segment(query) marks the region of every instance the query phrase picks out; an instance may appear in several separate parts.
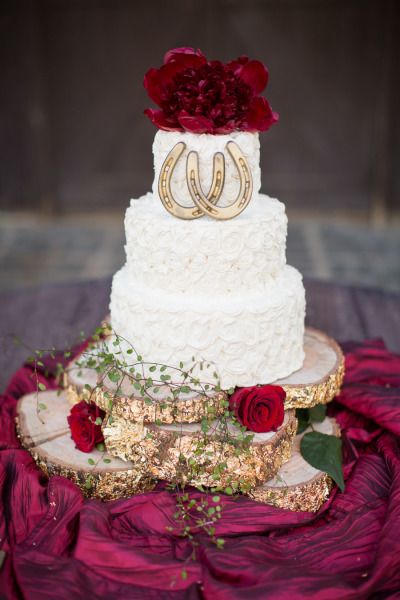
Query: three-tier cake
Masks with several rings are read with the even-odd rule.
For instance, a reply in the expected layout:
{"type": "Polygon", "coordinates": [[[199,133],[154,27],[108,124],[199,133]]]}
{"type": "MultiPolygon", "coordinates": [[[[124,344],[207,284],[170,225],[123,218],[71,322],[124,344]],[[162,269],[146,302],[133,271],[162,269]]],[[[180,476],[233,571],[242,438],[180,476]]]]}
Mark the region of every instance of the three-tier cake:
{"type": "Polygon", "coordinates": [[[304,335],[305,297],[301,274],[294,268],[286,264],[287,219],[283,202],[260,193],[259,137],[257,132],[235,132],[220,135],[160,131],[156,133],[153,148],[155,177],[152,192],[131,201],[125,217],[126,247],[126,265],[114,276],[111,298],[111,324],[116,333],[133,343],[145,360],[174,365],[195,360],[209,361],[217,369],[223,388],[267,383],[288,375],[301,367],[304,359],[303,343],[304,335]],[[170,188],[173,197],[180,206],[189,207],[193,205],[187,182],[187,162],[189,153],[197,153],[199,160],[199,177],[201,188],[207,191],[213,179],[213,158],[218,152],[224,156],[225,177],[217,208],[224,208],[233,204],[240,190],[240,177],[233,160],[226,148],[229,142],[234,142],[247,162],[252,180],[252,193],[247,208],[232,219],[217,219],[207,214],[195,219],[176,218],[164,208],[159,189],[160,173],[170,151],[179,143],[184,143],[184,149],[171,175],[170,188]]]}

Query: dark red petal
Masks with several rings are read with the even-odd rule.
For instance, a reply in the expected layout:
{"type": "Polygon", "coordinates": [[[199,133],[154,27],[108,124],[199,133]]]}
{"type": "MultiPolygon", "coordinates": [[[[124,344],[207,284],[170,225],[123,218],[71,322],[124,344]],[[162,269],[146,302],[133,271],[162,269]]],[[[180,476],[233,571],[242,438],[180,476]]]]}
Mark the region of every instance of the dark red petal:
{"type": "Polygon", "coordinates": [[[162,65],[158,71],[159,84],[163,89],[172,84],[174,78],[176,74],[180,72],[188,66],[179,61],[175,61],[164,65],[162,65]]]}
{"type": "Polygon", "coordinates": [[[231,411],[235,413],[236,410],[242,401],[252,389],[251,387],[247,387],[243,388],[237,388],[232,395],[231,395],[229,400],[230,406],[231,411]]]}
{"type": "Polygon", "coordinates": [[[214,133],[217,134],[228,134],[236,130],[237,128],[234,123],[235,122],[231,121],[222,126],[218,127],[214,129],[214,133]]]}
{"type": "Polygon", "coordinates": [[[279,115],[273,112],[266,98],[262,97],[258,97],[251,100],[247,113],[243,121],[242,129],[246,131],[266,131],[273,124],[279,120],[279,115]]]}
{"type": "Polygon", "coordinates": [[[179,124],[175,119],[168,119],[164,114],[162,110],[146,109],[144,112],[150,119],[154,125],[163,130],[168,131],[182,131],[182,127],[179,124]]]}
{"type": "Polygon", "coordinates": [[[200,115],[198,116],[192,116],[182,111],[178,116],[178,121],[180,124],[186,131],[194,133],[213,133],[213,124],[211,120],[204,117],[200,115]]]}
{"type": "Polygon", "coordinates": [[[164,85],[160,76],[159,70],[154,68],[150,68],[146,73],[144,77],[143,84],[149,96],[156,104],[160,105],[162,100],[162,96],[164,91],[164,85]]]}
{"type": "Polygon", "coordinates": [[[182,55],[200,57],[203,61],[203,63],[206,62],[206,58],[203,54],[200,49],[195,50],[194,48],[188,47],[179,47],[169,50],[164,56],[164,64],[166,64],[177,59],[180,60],[182,55]]]}
{"type": "Polygon", "coordinates": [[[239,77],[252,89],[254,95],[260,94],[265,88],[268,82],[268,71],[264,65],[264,64],[257,60],[251,60],[239,68],[236,72],[239,77]]]}
{"type": "Polygon", "coordinates": [[[241,56],[236,59],[231,61],[226,64],[227,69],[228,69],[236,73],[241,70],[242,66],[249,62],[249,60],[247,56],[241,56]]]}

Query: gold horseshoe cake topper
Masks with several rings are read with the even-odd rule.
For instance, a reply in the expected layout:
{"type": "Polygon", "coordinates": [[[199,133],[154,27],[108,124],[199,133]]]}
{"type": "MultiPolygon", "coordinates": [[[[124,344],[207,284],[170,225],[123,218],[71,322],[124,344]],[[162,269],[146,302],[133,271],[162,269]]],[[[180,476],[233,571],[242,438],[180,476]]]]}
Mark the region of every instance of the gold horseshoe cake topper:
{"type": "MultiPolygon", "coordinates": [[[[187,145],[182,142],[178,142],[168,154],[162,166],[159,177],[158,188],[160,198],[166,210],[176,217],[184,219],[195,219],[204,216],[204,211],[197,204],[193,207],[185,207],[178,203],[173,196],[171,189],[171,179],[173,170],[187,145]]],[[[211,205],[218,202],[222,192],[225,175],[225,161],[222,153],[215,153],[213,161],[213,176],[210,189],[206,199],[211,205]]]]}
{"type": "Polygon", "coordinates": [[[225,162],[224,155],[220,152],[215,153],[213,159],[213,174],[211,186],[207,195],[203,192],[200,181],[198,152],[192,151],[188,153],[186,168],[186,180],[190,194],[195,206],[189,207],[182,206],[174,199],[171,189],[171,177],[176,164],[187,146],[182,142],[177,143],[168,154],[161,168],[158,185],[159,195],[164,207],[174,216],[184,219],[196,219],[206,214],[218,220],[225,220],[233,218],[242,212],[250,202],[253,186],[251,172],[247,160],[235,142],[229,141],[226,147],[239,173],[240,187],[237,198],[231,205],[224,207],[216,207],[221,196],[224,184],[225,172],[225,162]]]}

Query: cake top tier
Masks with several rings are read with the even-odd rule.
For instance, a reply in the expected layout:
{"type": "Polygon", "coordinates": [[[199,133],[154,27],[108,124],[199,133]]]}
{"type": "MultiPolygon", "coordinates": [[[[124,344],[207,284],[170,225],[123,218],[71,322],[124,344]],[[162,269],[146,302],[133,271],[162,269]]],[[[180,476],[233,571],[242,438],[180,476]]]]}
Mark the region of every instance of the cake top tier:
{"type": "Polygon", "coordinates": [[[167,212],[182,219],[193,220],[206,216],[219,220],[229,220],[243,212],[260,188],[259,147],[258,132],[267,130],[278,119],[278,115],[273,112],[266,98],[260,95],[268,83],[268,71],[261,62],[243,56],[225,64],[219,61],[209,61],[200,50],[185,47],[172,50],[165,55],[163,64],[159,69],[153,68],[145,74],[144,85],[151,99],[158,105],[159,109],[146,109],[145,113],[159,129],[153,148],[155,169],[154,193],[160,200],[167,212]]]}
{"type": "Polygon", "coordinates": [[[236,144],[247,163],[252,182],[252,188],[249,200],[257,195],[261,187],[260,154],[260,146],[258,133],[240,132],[234,132],[225,135],[197,134],[186,132],[168,132],[159,130],[156,134],[153,145],[154,174],[153,193],[161,202],[164,189],[160,184],[162,170],[170,153],[178,144],[182,144],[182,152],[170,173],[169,185],[172,198],[181,206],[188,207],[194,207],[193,200],[187,178],[188,154],[196,153],[198,160],[198,172],[199,184],[206,193],[211,188],[215,179],[215,155],[222,155],[224,162],[224,172],[220,196],[215,208],[224,208],[232,204],[239,195],[241,184],[240,172],[227,148],[230,142],[236,144]]]}

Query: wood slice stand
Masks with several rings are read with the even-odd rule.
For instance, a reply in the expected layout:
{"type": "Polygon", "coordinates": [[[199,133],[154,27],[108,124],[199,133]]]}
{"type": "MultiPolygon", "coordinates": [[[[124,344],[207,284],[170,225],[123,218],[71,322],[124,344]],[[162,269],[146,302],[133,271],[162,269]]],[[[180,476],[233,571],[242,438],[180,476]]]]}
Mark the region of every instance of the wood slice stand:
{"type": "Polygon", "coordinates": [[[137,466],[96,450],[90,453],[85,453],[77,450],[70,436],[70,432],[67,420],[71,407],[64,392],[59,395],[55,391],[47,391],[25,395],[18,401],[16,422],[18,434],[22,445],[29,451],[38,465],[48,476],[61,475],[70,479],[78,485],[85,496],[108,500],[124,497],[154,488],[154,481],[137,466]],[[45,407],[38,412],[37,408],[39,403],[45,407]],[[88,463],[89,458],[94,461],[94,466],[88,463]]]}
{"type": "MultiPolygon", "coordinates": [[[[16,419],[18,433],[22,444],[32,455],[37,464],[47,476],[60,475],[69,478],[79,486],[85,496],[106,500],[116,499],[151,490],[156,482],[150,476],[147,463],[135,456],[135,464],[95,450],[91,453],[84,453],[76,449],[66,421],[71,408],[65,393],[47,391],[26,395],[19,400],[16,419]],[[46,407],[37,413],[38,402],[46,407]],[[94,466],[88,463],[89,458],[95,461],[94,466]],[[105,463],[104,458],[111,462],[105,463]]],[[[301,436],[295,436],[291,457],[282,466],[274,478],[253,490],[249,495],[255,500],[268,503],[281,508],[299,511],[317,511],[328,496],[332,485],[331,479],[324,473],[315,469],[304,460],[299,453],[301,436]]],[[[339,435],[339,429],[334,420],[326,417],[325,422],[313,425],[315,429],[324,433],[339,435]]],[[[181,426],[162,426],[158,428],[167,439],[173,440],[181,426]]],[[[132,423],[119,419],[121,426],[129,429],[130,433],[127,448],[132,449],[132,423]]],[[[121,453],[121,431],[115,431],[121,453]]],[[[117,450],[110,432],[108,435],[112,450],[117,450]]],[[[192,436],[195,426],[186,425],[187,433],[192,436]]],[[[165,468],[169,472],[177,466],[173,459],[171,464],[165,468]]],[[[286,433],[291,426],[291,422],[286,415],[286,433]]],[[[160,476],[164,475],[160,466],[156,467],[160,476]]],[[[270,457],[274,455],[275,447],[270,457]]]]}
{"type": "MultiPolygon", "coordinates": [[[[267,503],[282,508],[298,511],[305,511],[316,512],[327,499],[333,486],[332,480],[327,474],[316,469],[304,460],[300,452],[300,443],[304,434],[312,430],[310,428],[301,434],[296,436],[291,458],[282,466],[277,476],[249,493],[250,497],[258,501],[267,503]]],[[[313,423],[314,430],[330,435],[340,436],[340,430],[335,420],[330,418],[326,418],[322,423],[313,423]]]]}
{"type": "MultiPolygon", "coordinates": [[[[99,386],[95,369],[81,368],[77,364],[83,356],[79,356],[68,365],[65,384],[70,402],[74,403],[82,399],[95,401],[99,407],[114,415],[130,421],[151,423],[156,421],[163,424],[182,423],[195,423],[209,415],[211,410],[216,417],[225,411],[222,401],[227,398],[224,392],[210,394],[206,396],[194,393],[186,394],[173,400],[168,399],[168,393],[164,391],[160,393],[159,402],[147,404],[144,398],[135,395],[135,389],[130,385],[126,385],[122,395],[115,396],[110,404],[110,398],[115,390],[112,383],[99,386]],[[93,390],[84,389],[87,383],[93,390]]],[[[336,341],[317,329],[306,328],[304,342],[305,358],[303,367],[288,377],[274,382],[284,388],[286,392],[285,409],[302,408],[309,408],[318,404],[325,404],[331,401],[340,390],[344,375],[344,360],[342,352],[336,341]]],[[[96,352],[95,345],[92,353],[96,352]]]]}

